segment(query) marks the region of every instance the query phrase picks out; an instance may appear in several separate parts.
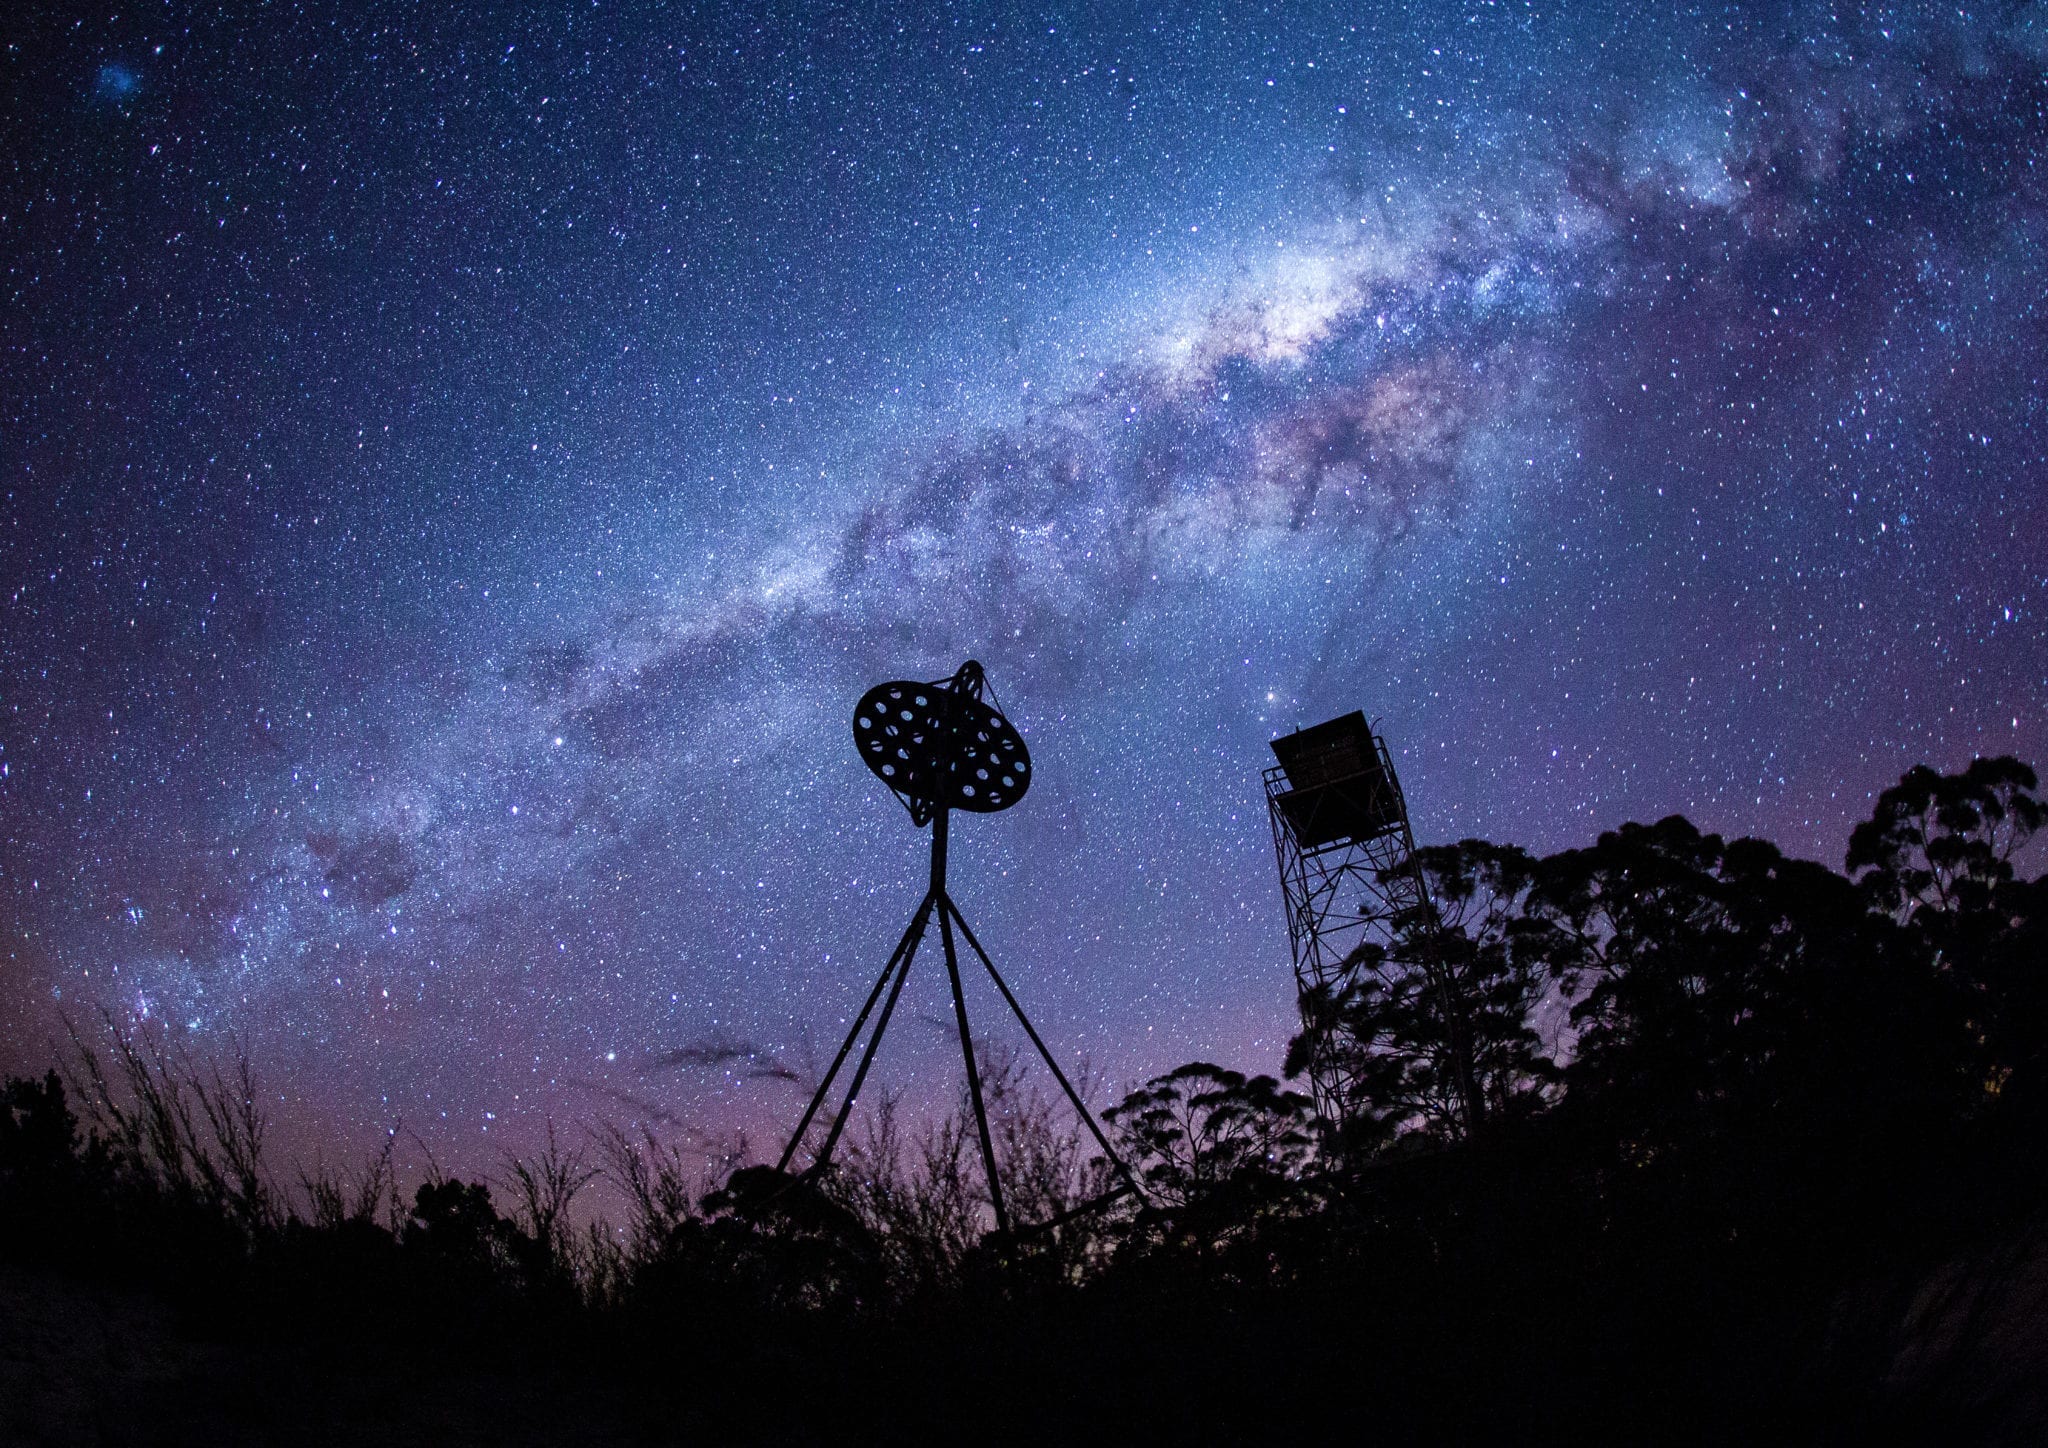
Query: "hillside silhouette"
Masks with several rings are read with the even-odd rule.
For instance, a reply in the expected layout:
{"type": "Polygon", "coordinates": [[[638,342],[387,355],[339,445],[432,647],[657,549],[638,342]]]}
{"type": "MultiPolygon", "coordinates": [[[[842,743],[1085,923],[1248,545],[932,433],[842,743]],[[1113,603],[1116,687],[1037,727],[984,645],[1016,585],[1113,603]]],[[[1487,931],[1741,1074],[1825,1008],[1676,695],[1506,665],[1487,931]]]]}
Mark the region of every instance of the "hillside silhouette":
{"type": "Polygon", "coordinates": [[[2026,878],[2027,844],[2048,819],[2033,770],[2007,757],[1905,774],[1852,835],[1842,872],[1672,817],[1546,857],[1478,839],[1418,851],[1442,930],[1420,971],[1396,943],[1323,1001],[1277,1076],[1193,1062],[1149,1081],[1102,1114],[1145,1194],[1072,1216],[1110,1185],[1108,1165],[1024,1062],[989,1052],[982,1066],[1003,1189],[1017,1220],[1058,1226],[996,1235],[969,1112],[912,1130],[886,1098],[866,1113],[829,1174],[800,1181],[745,1163],[713,1180],[656,1136],[595,1127],[507,1165],[494,1183],[440,1175],[401,1191],[388,1144],[351,1173],[284,1174],[267,1150],[260,1092],[246,1063],[200,1063],[103,1023],[83,1024],[47,1076],[6,1082],[0,1115],[0,1434],[8,1442],[897,1442],[939,1438],[1248,1442],[1352,1437],[1396,1441],[2041,1441],[2048,1427],[2048,874],[2026,878]],[[1314,1048],[1349,1052],[1357,1085],[1342,1128],[1327,1128],[1283,1081],[1314,1048]],[[623,1219],[593,1219],[587,1190],[602,1178],[623,1219]]]}

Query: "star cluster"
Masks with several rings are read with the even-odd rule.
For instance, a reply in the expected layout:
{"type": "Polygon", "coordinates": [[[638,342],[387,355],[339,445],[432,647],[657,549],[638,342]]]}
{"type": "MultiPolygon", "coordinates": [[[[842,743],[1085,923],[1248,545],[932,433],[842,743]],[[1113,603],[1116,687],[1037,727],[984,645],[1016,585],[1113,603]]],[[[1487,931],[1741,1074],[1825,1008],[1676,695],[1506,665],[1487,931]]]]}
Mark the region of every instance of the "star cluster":
{"type": "MultiPolygon", "coordinates": [[[[1563,6],[673,7],[153,7],[12,24],[0,62],[0,903],[0,1065],[40,1069],[65,1016],[163,1028],[199,1054],[248,1048],[305,1151],[401,1121],[458,1166],[558,1120],[625,1115],[702,1130],[785,1126],[920,890],[923,845],[853,757],[847,711],[868,683],[981,661],[1039,766],[1024,804],[956,831],[956,891],[1050,1038],[1115,1084],[1200,1056],[1271,1070],[1291,1029],[1291,976],[1258,779],[1272,734],[1359,707],[1383,723],[1422,839],[1481,835],[1550,850],[1671,811],[1833,861],[1877,791],[1912,763],[2048,754],[2042,300],[2048,284],[2048,29],[2037,9],[1563,6]]],[[[928,977],[892,1070],[905,1092],[949,1093],[947,1021],[928,977]]]]}

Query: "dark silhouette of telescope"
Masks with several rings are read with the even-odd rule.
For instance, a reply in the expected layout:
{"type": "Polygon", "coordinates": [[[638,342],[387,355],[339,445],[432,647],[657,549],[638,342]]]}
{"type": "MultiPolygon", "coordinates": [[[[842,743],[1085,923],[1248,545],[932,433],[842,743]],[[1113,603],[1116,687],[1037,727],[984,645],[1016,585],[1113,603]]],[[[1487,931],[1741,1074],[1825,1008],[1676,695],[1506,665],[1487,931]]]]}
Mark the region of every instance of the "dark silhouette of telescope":
{"type": "Polygon", "coordinates": [[[875,686],[861,698],[854,714],[854,738],[863,762],[904,802],[919,827],[947,808],[989,813],[1005,809],[1021,799],[1029,784],[1030,760],[1020,735],[999,712],[981,699],[986,680],[980,665],[971,659],[950,679],[937,684],[894,681],[875,686]]]}
{"type": "Polygon", "coordinates": [[[880,1002],[881,1008],[839,1108],[804,1177],[824,1172],[863,1086],[930,922],[936,915],[996,1227],[1006,1235],[1012,1228],[1002,1190],[967,1013],[955,931],[981,963],[1090,1133],[1121,1178],[1119,1187],[1037,1228],[1046,1228],[1131,1193],[1142,1196],[1138,1184],[1051,1053],[948,893],[946,875],[950,812],[994,813],[1022,800],[1031,780],[1030,755],[1017,731],[988,699],[985,675],[979,663],[969,660],[945,681],[888,681],[865,692],[854,710],[853,735],[860,758],[909,811],[914,826],[932,825],[929,886],[783,1152],[776,1173],[786,1173],[880,1002]]]}

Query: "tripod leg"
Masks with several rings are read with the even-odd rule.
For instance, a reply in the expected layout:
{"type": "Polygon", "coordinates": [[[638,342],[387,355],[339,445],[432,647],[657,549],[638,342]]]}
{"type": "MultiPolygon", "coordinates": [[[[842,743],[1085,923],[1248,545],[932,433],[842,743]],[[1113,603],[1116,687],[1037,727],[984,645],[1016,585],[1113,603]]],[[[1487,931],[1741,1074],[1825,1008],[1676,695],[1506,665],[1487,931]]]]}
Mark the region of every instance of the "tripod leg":
{"type": "Polygon", "coordinates": [[[961,914],[948,897],[942,901],[942,927],[948,916],[957,923],[963,936],[979,958],[1079,1116],[1103,1152],[1114,1165],[1128,1187],[1143,1202],[1144,1195],[1129,1167],[1111,1145],[1100,1127],[1042,1039],[961,914]]]}
{"type": "Polygon", "coordinates": [[[921,930],[922,910],[904,931],[842,1044],[833,1062],[821,1081],[778,1163],[777,1172],[786,1171],[860,1034],[884,988],[894,974],[903,955],[912,945],[913,936],[921,930]]]}
{"type": "Polygon", "coordinates": [[[1010,1227],[986,1114],[983,1093],[972,1041],[952,929],[952,908],[948,899],[940,896],[940,928],[972,1103],[976,1119],[988,1186],[998,1230],[1007,1234],[1010,1227]]]}
{"type": "Polygon", "coordinates": [[[904,985],[937,897],[929,892],[913,919],[905,938],[907,942],[895,980],[884,1004],[873,1034],[864,1050],[846,1097],[810,1170],[817,1171],[827,1165],[859,1094],[904,985]]]}

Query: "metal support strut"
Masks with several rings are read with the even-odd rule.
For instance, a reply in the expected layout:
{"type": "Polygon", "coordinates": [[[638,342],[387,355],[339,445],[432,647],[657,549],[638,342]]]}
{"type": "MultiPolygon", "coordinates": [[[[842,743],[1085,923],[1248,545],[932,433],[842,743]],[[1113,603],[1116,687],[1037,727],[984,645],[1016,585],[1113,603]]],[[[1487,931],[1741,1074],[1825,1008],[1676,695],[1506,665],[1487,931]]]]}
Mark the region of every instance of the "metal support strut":
{"type": "MultiPolygon", "coordinates": [[[[946,890],[949,809],[941,806],[933,813],[930,881],[926,892],[861,1009],[778,1161],[778,1171],[786,1173],[886,989],[886,996],[848,1088],[824,1140],[803,1176],[810,1177],[825,1170],[858,1098],[933,914],[938,914],[940,934],[989,1193],[998,1231],[1010,1235],[1012,1227],[1002,1189],[969,1022],[953,927],[979,959],[1090,1134],[1119,1175],[1124,1185],[1080,1210],[1129,1194],[1143,1195],[1138,1183],[1040,1036],[946,890]]],[[[1041,1227],[1054,1226],[1078,1213],[1071,1213],[1041,1227]]]]}

